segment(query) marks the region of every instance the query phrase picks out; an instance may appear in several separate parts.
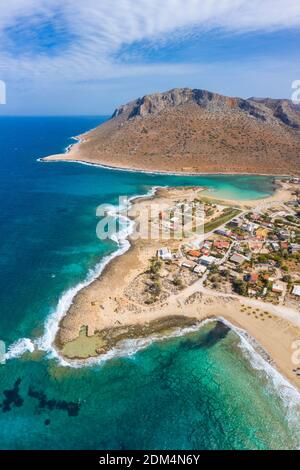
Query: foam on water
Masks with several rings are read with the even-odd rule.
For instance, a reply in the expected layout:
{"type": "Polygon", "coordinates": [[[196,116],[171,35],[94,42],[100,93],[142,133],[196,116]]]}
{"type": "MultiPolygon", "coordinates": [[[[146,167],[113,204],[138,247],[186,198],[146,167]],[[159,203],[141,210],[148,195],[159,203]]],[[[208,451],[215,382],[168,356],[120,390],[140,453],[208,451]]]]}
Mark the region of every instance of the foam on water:
{"type": "Polygon", "coordinates": [[[179,337],[198,331],[201,327],[210,322],[210,320],[205,320],[192,326],[176,329],[167,335],[150,335],[147,337],[124,340],[120,341],[117,345],[106,353],[100,356],[82,360],[76,360],[68,361],[64,359],[60,359],[60,364],[63,365],[77,368],[98,365],[100,365],[112,359],[124,357],[133,357],[140,351],[148,347],[155,342],[161,342],[171,338],[179,337]]]}
{"type": "MultiPolygon", "coordinates": [[[[261,350],[261,346],[244,330],[235,326],[225,319],[220,317],[216,320],[221,321],[239,336],[239,346],[243,353],[248,359],[253,369],[260,371],[264,374],[268,380],[266,385],[271,393],[275,391],[276,395],[280,398],[286,409],[287,413],[287,418],[290,425],[295,427],[299,425],[300,413],[300,391],[295,387],[268,362],[257,350],[257,348],[261,350]]],[[[299,447],[300,449],[300,434],[299,437],[299,447]]]]}
{"type": "Polygon", "coordinates": [[[4,356],[5,360],[13,359],[14,358],[21,357],[24,353],[29,352],[33,352],[35,348],[34,344],[32,340],[28,338],[21,338],[9,346],[7,353],[4,356]]]}
{"type": "Polygon", "coordinates": [[[103,258],[88,274],[86,280],[69,289],[63,293],[54,312],[47,317],[45,324],[43,336],[33,341],[28,338],[21,338],[8,347],[8,352],[5,357],[6,360],[20,357],[26,352],[32,352],[36,349],[49,353],[49,357],[57,359],[61,365],[69,365],[59,354],[53,346],[54,341],[59,328],[59,324],[69,309],[77,293],[92,283],[95,279],[99,277],[105,268],[113,259],[122,255],[128,251],[131,245],[128,239],[134,228],[134,222],[121,212],[127,210],[131,207],[133,201],[140,198],[150,197],[155,194],[157,187],[152,187],[146,194],[133,196],[128,199],[128,204],[121,207],[115,207],[108,211],[108,215],[119,220],[122,227],[117,233],[112,235],[111,239],[118,245],[118,249],[110,255],[103,258]]]}
{"type": "Polygon", "coordinates": [[[239,337],[239,346],[243,353],[247,358],[254,369],[262,372],[266,377],[270,393],[275,392],[284,404],[287,411],[287,418],[292,426],[299,424],[300,408],[300,392],[281,375],[256,349],[258,347],[261,351],[261,348],[251,336],[244,330],[235,326],[231,323],[222,317],[217,317],[204,320],[190,327],[180,328],[176,329],[167,335],[153,335],[143,338],[139,338],[122,341],[115,347],[102,356],[80,361],[67,361],[64,359],[60,359],[60,364],[66,366],[78,368],[89,366],[100,365],[111,359],[125,357],[132,357],[138,352],[148,347],[154,342],[160,342],[169,339],[183,336],[197,331],[206,325],[218,321],[223,323],[239,337]]]}
{"type": "Polygon", "coordinates": [[[59,352],[52,346],[59,327],[59,323],[70,307],[76,294],[81,290],[89,285],[100,276],[106,266],[115,258],[127,252],[131,245],[128,239],[134,228],[134,222],[121,212],[128,209],[135,199],[152,196],[156,193],[157,187],[153,187],[148,193],[142,196],[134,196],[128,200],[128,205],[120,208],[115,207],[108,211],[108,215],[119,219],[122,228],[110,238],[119,246],[115,252],[101,260],[88,274],[87,279],[63,293],[54,312],[50,314],[46,320],[43,336],[33,341],[28,338],[22,338],[13,343],[8,349],[5,358],[8,360],[22,356],[26,352],[32,352],[36,349],[47,352],[50,358],[56,358],[60,365],[71,367],[86,367],[102,363],[112,358],[133,356],[139,351],[146,348],[155,341],[162,341],[168,338],[182,336],[198,330],[206,324],[217,320],[225,324],[239,336],[240,340],[239,345],[250,361],[252,367],[265,373],[270,379],[278,394],[287,405],[289,410],[294,410],[295,406],[300,408],[300,393],[271,365],[257,351],[255,340],[248,335],[246,331],[238,328],[223,318],[207,319],[192,327],[178,329],[166,336],[154,335],[144,338],[125,340],[100,357],[92,358],[82,361],[68,361],[60,356],[59,352]]]}

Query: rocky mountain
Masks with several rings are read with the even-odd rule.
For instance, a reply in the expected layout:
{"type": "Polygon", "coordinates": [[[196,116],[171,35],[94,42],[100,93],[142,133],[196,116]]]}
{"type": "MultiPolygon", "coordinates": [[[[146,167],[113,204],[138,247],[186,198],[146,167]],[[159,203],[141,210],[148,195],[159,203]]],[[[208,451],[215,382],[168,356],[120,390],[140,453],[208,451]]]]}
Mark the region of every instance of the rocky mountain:
{"type": "Polygon", "coordinates": [[[300,129],[300,105],[294,104],[289,100],[283,99],[272,99],[268,98],[264,99],[255,98],[251,98],[251,100],[257,103],[262,104],[269,108],[269,109],[273,111],[273,115],[281,121],[288,126],[296,129],[300,129]]]}
{"type": "Polygon", "coordinates": [[[184,88],[148,95],[121,106],[115,111],[111,119],[88,134],[86,140],[80,147],[80,153],[84,155],[85,160],[117,167],[156,171],[164,171],[194,173],[235,173],[300,174],[300,105],[296,105],[288,100],[264,99],[255,98],[245,99],[224,96],[204,90],[184,88]]]}

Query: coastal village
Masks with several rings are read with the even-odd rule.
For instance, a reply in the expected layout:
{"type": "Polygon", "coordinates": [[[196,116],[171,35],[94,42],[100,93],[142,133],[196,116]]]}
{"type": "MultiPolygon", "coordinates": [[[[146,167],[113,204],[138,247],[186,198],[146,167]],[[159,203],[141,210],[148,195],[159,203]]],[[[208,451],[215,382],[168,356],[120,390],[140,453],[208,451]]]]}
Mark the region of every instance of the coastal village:
{"type": "MultiPolygon", "coordinates": [[[[204,233],[198,237],[191,237],[187,243],[178,241],[174,249],[174,241],[165,244],[157,250],[156,257],[149,260],[149,269],[140,275],[127,290],[128,296],[148,305],[164,300],[172,293],[177,292],[194,283],[200,278],[204,287],[227,294],[232,294],[257,299],[277,305],[284,305],[300,311],[300,182],[296,178],[289,182],[295,185],[294,198],[289,201],[258,207],[253,210],[242,210],[211,201],[204,203],[204,233]]],[[[160,226],[176,231],[176,221],[173,216],[176,205],[160,216],[160,226]]],[[[192,207],[198,200],[186,203],[185,210],[192,207]]]]}
{"type": "Polygon", "coordinates": [[[56,339],[56,345],[67,360],[81,360],[104,355],[124,341],[131,339],[163,336],[183,328],[196,327],[203,321],[226,321],[243,332],[265,360],[276,367],[298,387],[300,379],[300,368],[298,363],[293,362],[293,344],[300,338],[300,180],[294,178],[277,181],[277,192],[262,199],[241,201],[215,199],[214,194],[200,187],[168,188],[159,188],[154,196],[142,198],[135,201],[128,213],[128,217],[135,221],[136,214],[145,211],[149,214],[148,225],[156,232],[156,237],[140,238],[130,237],[131,249],[111,262],[101,276],[77,295],[67,314],[62,320],[56,339]],[[187,213],[187,223],[182,232],[181,219],[187,213]]]}

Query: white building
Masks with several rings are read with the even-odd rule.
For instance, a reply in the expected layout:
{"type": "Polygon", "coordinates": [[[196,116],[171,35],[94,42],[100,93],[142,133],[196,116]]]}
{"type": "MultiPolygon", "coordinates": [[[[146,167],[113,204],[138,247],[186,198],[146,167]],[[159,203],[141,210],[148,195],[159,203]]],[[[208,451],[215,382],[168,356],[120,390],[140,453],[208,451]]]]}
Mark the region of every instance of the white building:
{"type": "Polygon", "coordinates": [[[172,255],[171,251],[167,248],[162,248],[157,251],[157,257],[163,260],[163,261],[172,260],[172,255]]]}
{"type": "Polygon", "coordinates": [[[214,264],[219,260],[213,256],[207,256],[205,255],[201,257],[200,260],[199,260],[202,265],[206,266],[210,266],[214,264]]]}
{"type": "Polygon", "coordinates": [[[300,285],[296,286],[294,286],[294,288],[292,292],[293,295],[300,297],[300,285]]]}
{"type": "Polygon", "coordinates": [[[284,285],[282,282],[278,281],[276,282],[274,282],[272,287],[272,291],[275,293],[277,293],[282,294],[284,291],[285,286],[284,285]]]}
{"type": "Polygon", "coordinates": [[[195,267],[193,271],[200,276],[201,276],[207,271],[207,267],[203,265],[199,265],[195,266],[195,267]]]}
{"type": "Polygon", "coordinates": [[[249,258],[239,253],[235,253],[230,257],[230,261],[236,264],[241,265],[245,262],[250,260],[249,259],[249,258]]]}
{"type": "Polygon", "coordinates": [[[258,227],[259,227],[259,225],[252,222],[247,223],[243,224],[241,228],[246,231],[250,234],[253,235],[258,227]]]}
{"type": "Polygon", "coordinates": [[[280,250],[280,246],[279,243],[275,242],[271,242],[271,246],[273,250],[274,251],[276,252],[280,250]]]}
{"type": "Polygon", "coordinates": [[[292,253],[293,254],[294,254],[300,251],[300,244],[294,243],[290,245],[290,249],[292,253]]]}
{"type": "Polygon", "coordinates": [[[195,263],[187,261],[184,261],[181,265],[181,267],[189,269],[194,269],[195,265],[195,263]]]}

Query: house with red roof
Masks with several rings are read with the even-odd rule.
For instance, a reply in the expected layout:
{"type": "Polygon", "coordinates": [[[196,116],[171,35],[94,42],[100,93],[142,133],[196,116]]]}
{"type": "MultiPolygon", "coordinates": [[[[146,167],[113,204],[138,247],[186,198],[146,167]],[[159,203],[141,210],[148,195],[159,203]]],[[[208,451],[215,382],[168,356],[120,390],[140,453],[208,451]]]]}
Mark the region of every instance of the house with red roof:
{"type": "Polygon", "coordinates": [[[230,246],[230,242],[228,241],[218,240],[214,240],[213,247],[219,250],[225,250],[229,249],[230,246]]]}

